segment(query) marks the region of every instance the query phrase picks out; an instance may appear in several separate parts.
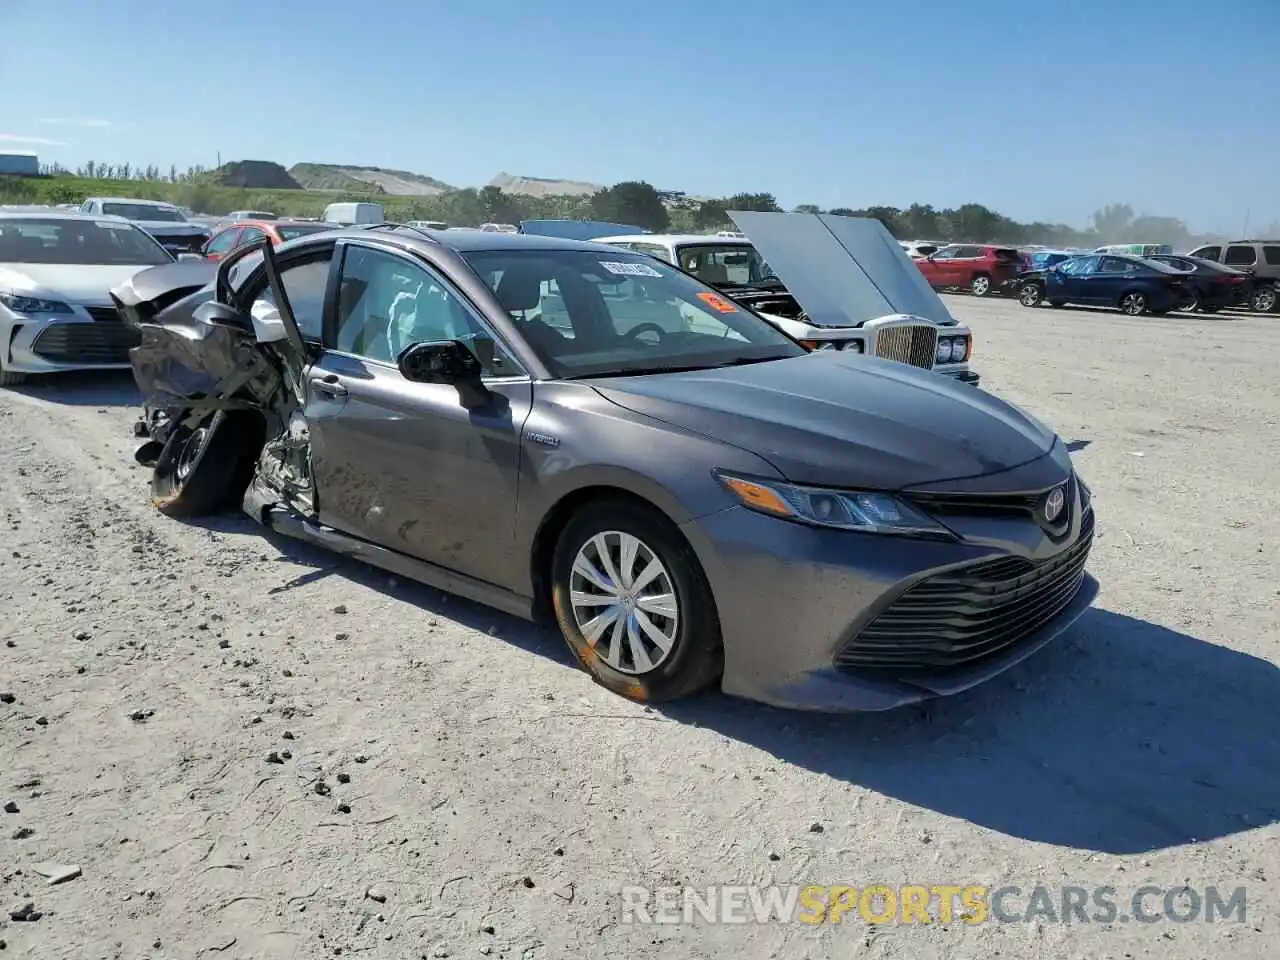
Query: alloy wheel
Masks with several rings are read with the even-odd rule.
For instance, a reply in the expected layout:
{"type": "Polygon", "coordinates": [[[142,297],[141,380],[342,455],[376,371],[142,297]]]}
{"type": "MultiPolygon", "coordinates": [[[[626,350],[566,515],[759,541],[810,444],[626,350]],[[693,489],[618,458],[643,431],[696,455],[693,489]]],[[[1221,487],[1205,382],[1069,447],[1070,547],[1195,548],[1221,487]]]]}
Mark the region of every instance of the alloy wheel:
{"type": "Polygon", "coordinates": [[[678,634],[680,613],[672,577],[654,551],[638,537],[621,531],[603,531],[588,539],[577,552],[569,579],[570,602],[577,627],[598,656],[614,670],[631,675],[647,674],[663,663],[672,652],[678,634]]]}
{"type": "Polygon", "coordinates": [[[1038,285],[1034,284],[1026,284],[1020,289],[1019,300],[1023,306],[1032,307],[1036,306],[1040,302],[1041,294],[1038,285]]]}
{"type": "Polygon", "coordinates": [[[1259,312],[1270,312],[1275,308],[1277,300],[1277,295],[1276,288],[1272,286],[1260,288],[1254,292],[1252,303],[1254,311],[1259,312]]]}
{"type": "Polygon", "coordinates": [[[1121,308],[1125,314],[1136,316],[1143,314],[1146,310],[1146,300],[1143,294],[1134,292],[1126,294],[1121,301],[1121,308]]]}
{"type": "Polygon", "coordinates": [[[990,292],[991,282],[989,278],[984,276],[978,276],[973,279],[971,285],[971,291],[976,296],[985,296],[990,292]]]}

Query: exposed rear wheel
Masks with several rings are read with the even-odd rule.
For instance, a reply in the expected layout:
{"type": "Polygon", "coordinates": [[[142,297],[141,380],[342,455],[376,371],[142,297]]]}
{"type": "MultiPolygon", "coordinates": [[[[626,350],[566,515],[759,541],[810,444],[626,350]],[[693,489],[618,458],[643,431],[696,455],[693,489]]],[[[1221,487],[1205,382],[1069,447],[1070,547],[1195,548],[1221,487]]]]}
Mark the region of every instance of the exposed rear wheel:
{"type": "Polygon", "coordinates": [[[1043,289],[1039,283],[1025,283],[1019,289],[1018,297],[1019,301],[1023,306],[1030,307],[1035,307],[1043,300],[1043,289]]]}
{"type": "Polygon", "coordinates": [[[1256,312],[1272,312],[1277,307],[1277,293],[1275,285],[1267,285],[1255,289],[1251,298],[1251,307],[1256,312]]]}
{"type": "Polygon", "coordinates": [[[153,504],[163,513],[171,517],[188,518],[210,515],[232,505],[243,493],[247,483],[246,459],[256,455],[261,440],[253,435],[250,418],[243,416],[232,418],[220,410],[195,428],[180,426],[174,427],[155,465],[152,480],[153,504]]]}
{"type": "Polygon", "coordinates": [[[970,284],[970,292],[975,296],[984,297],[990,294],[992,287],[991,278],[984,274],[979,274],[973,278],[970,284]]]}
{"type": "Polygon", "coordinates": [[[712,683],[722,671],[723,659],[719,622],[712,591],[691,548],[667,518],[649,508],[623,499],[591,502],[570,520],[559,537],[553,561],[552,598],[558,624],[571,650],[595,680],[613,692],[638,701],[663,701],[688,695],[712,683]]]}
{"type": "Polygon", "coordinates": [[[1178,304],[1177,309],[1184,312],[1193,312],[1197,310],[1200,305],[1198,296],[1193,291],[1187,291],[1182,294],[1178,304]]]}

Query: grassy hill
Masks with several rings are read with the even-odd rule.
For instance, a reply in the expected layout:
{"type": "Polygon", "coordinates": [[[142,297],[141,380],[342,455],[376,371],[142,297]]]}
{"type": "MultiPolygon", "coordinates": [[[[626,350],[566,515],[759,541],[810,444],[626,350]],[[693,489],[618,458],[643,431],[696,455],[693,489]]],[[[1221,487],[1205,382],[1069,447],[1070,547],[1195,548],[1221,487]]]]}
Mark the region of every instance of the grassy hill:
{"type": "Polygon", "coordinates": [[[208,174],[208,179],[217,185],[240,188],[280,189],[295,190],[302,189],[302,185],[296,181],[282,165],[271,161],[243,160],[228,163],[208,174]]]}
{"type": "Polygon", "coordinates": [[[315,163],[297,163],[287,173],[305,189],[318,190],[367,192],[398,196],[433,196],[452,189],[450,185],[431,177],[411,172],[374,167],[315,163]]]}

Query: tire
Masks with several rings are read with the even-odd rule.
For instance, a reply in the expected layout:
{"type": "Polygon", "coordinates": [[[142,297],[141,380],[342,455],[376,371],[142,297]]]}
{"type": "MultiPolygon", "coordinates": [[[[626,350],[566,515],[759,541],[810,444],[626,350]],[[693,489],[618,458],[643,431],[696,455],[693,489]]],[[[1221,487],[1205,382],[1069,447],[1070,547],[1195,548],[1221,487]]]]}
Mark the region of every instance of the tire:
{"type": "Polygon", "coordinates": [[[232,418],[220,411],[194,429],[183,426],[174,427],[154,467],[151,486],[153,503],[160,512],[173,518],[193,518],[214,514],[233,504],[243,494],[252,472],[245,469],[246,461],[251,464],[261,445],[260,433],[255,437],[251,428],[252,418],[243,415],[232,418]]]}
{"type": "Polygon", "coordinates": [[[636,701],[667,701],[689,695],[713,683],[723,671],[723,652],[719,621],[713,594],[694,552],[669,519],[651,508],[622,499],[592,501],[578,511],[559,534],[552,565],[552,600],[557,622],[572,652],[595,681],[611,691],[636,701]],[[673,597],[675,602],[632,607],[622,594],[630,614],[607,622],[592,644],[582,628],[591,624],[593,609],[606,617],[610,606],[602,603],[574,605],[574,597],[613,595],[574,569],[580,558],[608,583],[614,582],[599,559],[600,547],[610,558],[611,569],[620,571],[621,541],[629,536],[637,544],[630,573],[635,577],[655,558],[663,571],[637,586],[631,598],[658,595],[673,597]],[[624,624],[633,627],[645,659],[635,657],[624,624]],[[668,643],[666,653],[641,626],[641,617],[668,643]],[[652,612],[659,606],[675,615],[666,616],[652,612]],[[608,624],[617,623],[617,648],[612,647],[615,628],[608,624]]]}
{"type": "Polygon", "coordinates": [[[983,274],[978,274],[972,278],[969,288],[971,294],[978,297],[985,297],[991,294],[993,288],[990,276],[983,274]]]}
{"type": "Polygon", "coordinates": [[[1043,301],[1044,295],[1044,291],[1042,285],[1038,283],[1026,283],[1020,286],[1018,293],[1018,299],[1021,305],[1027,307],[1034,307],[1039,305],[1043,301]]]}
{"type": "Polygon", "coordinates": [[[1193,292],[1187,292],[1180,299],[1176,309],[1182,312],[1194,312],[1200,308],[1200,301],[1198,295],[1193,292]]]}
{"type": "Polygon", "coordinates": [[[25,383],[28,374],[6,370],[2,361],[0,361],[0,387],[7,386],[16,386],[25,383]]]}
{"type": "Polygon", "coordinates": [[[1260,313],[1275,312],[1278,301],[1276,286],[1268,284],[1255,289],[1252,295],[1250,305],[1253,310],[1260,313]]]}
{"type": "Polygon", "coordinates": [[[1147,297],[1139,291],[1128,291],[1122,295],[1117,305],[1121,311],[1130,316],[1140,316],[1146,313],[1148,309],[1147,297]]]}

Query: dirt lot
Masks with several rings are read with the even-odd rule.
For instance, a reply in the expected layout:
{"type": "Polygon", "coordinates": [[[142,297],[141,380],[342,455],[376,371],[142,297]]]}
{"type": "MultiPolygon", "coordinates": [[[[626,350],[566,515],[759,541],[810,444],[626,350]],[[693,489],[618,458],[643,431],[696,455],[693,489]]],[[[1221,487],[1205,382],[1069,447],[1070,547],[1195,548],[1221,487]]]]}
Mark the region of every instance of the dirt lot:
{"type": "MultiPolygon", "coordinates": [[[[989,685],[917,711],[835,718],[788,714],[716,696],[653,711],[604,694],[568,663],[562,642],[512,619],[261,532],[236,515],[196,527],[165,519],[147,505],[144,471],[130,463],[133,394],[126,376],[42,383],[0,395],[0,557],[0,693],[0,798],[18,809],[0,816],[6,956],[49,958],[317,958],[321,956],[571,958],[1085,958],[1273,957],[1280,926],[1280,625],[1280,471],[1280,318],[1153,319],[952,299],[979,338],[975,362],[992,390],[1026,406],[1074,442],[1081,471],[1095,488],[1100,534],[1091,567],[1104,586],[1096,609],[1056,645],[989,685]],[[1138,887],[1248,889],[1246,922],[869,924],[853,910],[838,924],[630,925],[620,923],[620,887],[769,883],[983,885],[1114,887],[1121,914],[1138,887]],[[79,865],[82,876],[51,887],[33,870],[40,861],[79,865]],[[42,918],[9,923],[8,912],[32,901],[42,918]]],[[[1026,895],[1005,901],[1005,912],[1026,911],[1026,895]]]]}

